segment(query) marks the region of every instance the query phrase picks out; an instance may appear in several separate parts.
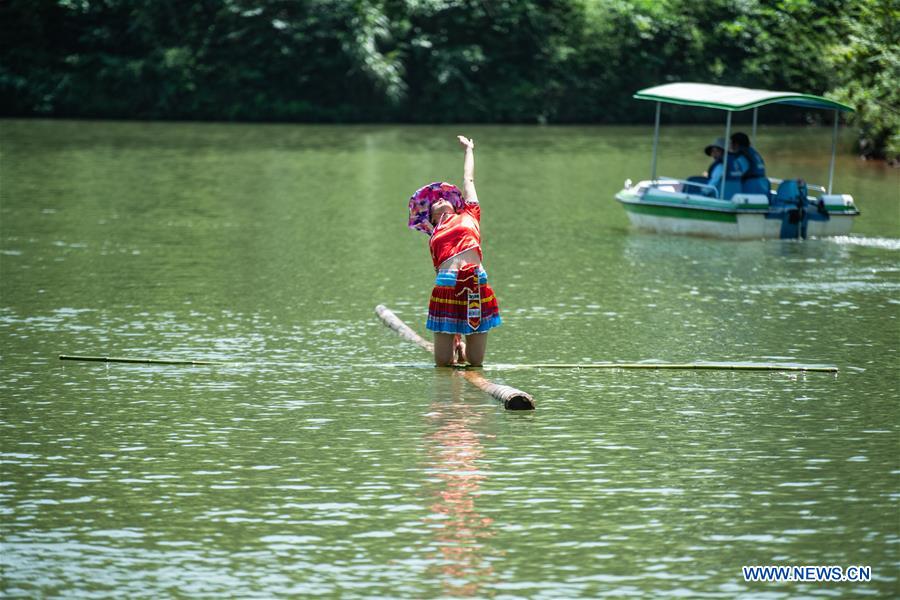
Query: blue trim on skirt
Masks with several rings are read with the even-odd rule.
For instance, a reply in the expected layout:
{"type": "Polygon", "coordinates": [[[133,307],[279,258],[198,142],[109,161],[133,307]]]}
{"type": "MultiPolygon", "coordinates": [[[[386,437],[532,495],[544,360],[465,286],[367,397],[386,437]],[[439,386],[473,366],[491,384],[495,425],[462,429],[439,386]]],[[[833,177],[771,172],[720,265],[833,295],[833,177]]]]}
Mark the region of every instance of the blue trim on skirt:
{"type": "Polygon", "coordinates": [[[431,331],[441,333],[468,335],[473,334],[486,333],[491,329],[502,325],[502,319],[498,314],[488,319],[482,319],[477,330],[472,330],[467,323],[455,321],[449,322],[436,320],[429,317],[426,323],[426,328],[431,331]]]}
{"type": "MultiPolygon", "coordinates": [[[[458,271],[454,270],[439,270],[436,275],[435,286],[450,287],[454,287],[456,284],[458,271]]],[[[480,284],[486,284],[488,281],[487,274],[483,267],[479,266],[478,272],[480,284]]]]}

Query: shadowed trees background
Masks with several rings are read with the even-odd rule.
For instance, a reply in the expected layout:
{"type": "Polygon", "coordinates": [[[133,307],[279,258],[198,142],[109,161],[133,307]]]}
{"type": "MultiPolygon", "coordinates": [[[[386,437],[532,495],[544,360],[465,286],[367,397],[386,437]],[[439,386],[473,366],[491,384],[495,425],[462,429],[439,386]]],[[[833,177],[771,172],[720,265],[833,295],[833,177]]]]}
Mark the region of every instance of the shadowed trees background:
{"type": "MultiPolygon", "coordinates": [[[[873,156],[900,152],[897,133],[900,0],[254,0],[154,0],[7,0],[0,8],[0,115],[17,116],[332,122],[437,122],[614,123],[647,122],[653,106],[630,99],[636,89],[670,81],[699,81],[825,94],[834,89],[839,98],[858,107],[864,150],[873,156]]],[[[681,120],[718,118],[703,111],[675,113],[681,120]]]]}

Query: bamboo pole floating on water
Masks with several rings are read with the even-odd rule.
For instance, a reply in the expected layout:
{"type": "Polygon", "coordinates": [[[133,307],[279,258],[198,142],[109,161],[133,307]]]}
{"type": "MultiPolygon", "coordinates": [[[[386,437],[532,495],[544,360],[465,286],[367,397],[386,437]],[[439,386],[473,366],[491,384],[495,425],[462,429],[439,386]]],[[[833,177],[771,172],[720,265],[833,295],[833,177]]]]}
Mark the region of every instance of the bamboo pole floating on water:
{"type": "MultiPolygon", "coordinates": [[[[605,362],[603,363],[549,363],[494,365],[494,367],[503,370],[538,369],[633,369],[656,370],[720,370],[765,371],[815,372],[835,373],[839,372],[839,367],[828,365],[791,365],[769,364],[711,363],[621,363],[605,362]]],[[[176,365],[227,365],[232,363],[198,360],[180,360],[74,355],[59,354],[58,359],[69,361],[141,364],[176,365]]],[[[433,345],[420,337],[401,321],[394,316],[400,327],[396,331],[405,338],[429,352],[433,352],[433,345]]],[[[405,367],[411,365],[399,364],[376,365],[358,364],[350,366],[367,368],[373,366],[390,367],[405,367]]],[[[297,365],[302,363],[289,362],[285,363],[275,363],[269,362],[266,364],[282,364],[297,365]]],[[[393,323],[384,322],[393,329],[393,323]]],[[[303,363],[303,366],[315,366],[303,363]]]]}
{"type": "MultiPolygon", "coordinates": [[[[535,410],[534,398],[529,394],[510,386],[495,384],[484,378],[480,371],[458,370],[456,372],[481,390],[502,402],[506,410],[535,410]]],[[[433,344],[427,341],[420,336],[407,325],[389,309],[383,305],[378,305],[374,310],[385,325],[397,332],[402,338],[415,344],[428,352],[433,354],[434,349],[433,344]]]]}
{"type": "Polygon", "coordinates": [[[818,366],[766,364],[714,363],[575,363],[571,364],[557,363],[546,363],[544,364],[534,364],[512,365],[507,368],[511,370],[536,368],[579,369],[651,369],[656,370],[660,369],[681,370],[729,370],[752,371],[789,371],[837,373],[839,369],[835,366],[818,366]]]}
{"type": "Polygon", "coordinates": [[[97,356],[69,355],[59,354],[59,360],[90,362],[123,363],[151,364],[170,365],[216,365],[221,363],[211,361],[189,360],[170,360],[162,359],[113,357],[97,356]]]}
{"type": "Polygon", "coordinates": [[[389,309],[383,305],[378,305],[375,309],[376,313],[385,325],[397,332],[402,338],[415,344],[422,348],[426,351],[433,354],[434,350],[433,344],[425,340],[407,325],[389,309]]]}

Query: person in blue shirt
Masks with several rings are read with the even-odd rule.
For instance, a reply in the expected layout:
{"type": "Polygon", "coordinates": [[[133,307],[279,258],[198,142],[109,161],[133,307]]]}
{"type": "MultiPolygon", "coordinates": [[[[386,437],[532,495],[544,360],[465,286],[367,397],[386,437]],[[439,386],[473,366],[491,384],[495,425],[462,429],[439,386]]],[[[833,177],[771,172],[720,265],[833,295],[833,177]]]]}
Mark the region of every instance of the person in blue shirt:
{"type": "MultiPolygon", "coordinates": [[[[718,198],[721,190],[724,167],[723,161],[725,153],[725,139],[720,137],[704,149],[705,153],[713,159],[703,177],[689,177],[688,181],[704,183],[716,189],[714,190],[708,187],[686,185],[684,191],[688,193],[699,193],[706,196],[718,198]]],[[[740,190],[740,182],[743,175],[749,168],[749,163],[745,157],[730,151],[728,155],[727,175],[725,185],[724,198],[729,200],[732,195],[740,190]]]]}
{"type": "Polygon", "coordinates": [[[748,193],[769,195],[770,184],[766,174],[764,161],[756,149],[752,147],[748,136],[742,132],[737,132],[731,136],[731,151],[743,157],[747,162],[747,169],[741,174],[741,192],[748,193]]]}
{"type": "MultiPolygon", "coordinates": [[[[713,143],[707,146],[704,150],[705,154],[714,160],[709,166],[702,176],[689,176],[686,181],[705,184],[709,183],[711,178],[715,176],[717,181],[721,180],[722,157],[724,152],[724,138],[717,138],[713,143]]],[[[703,187],[686,184],[683,190],[685,193],[712,196],[714,195],[711,189],[703,187]]]]}
{"type": "MultiPolygon", "coordinates": [[[[717,138],[714,142],[706,147],[704,151],[706,155],[711,157],[713,161],[709,166],[705,173],[707,177],[705,183],[712,186],[718,190],[720,186],[722,177],[724,149],[725,143],[723,138],[717,138]]],[[[704,188],[704,195],[716,195],[708,188],[704,188]]]]}

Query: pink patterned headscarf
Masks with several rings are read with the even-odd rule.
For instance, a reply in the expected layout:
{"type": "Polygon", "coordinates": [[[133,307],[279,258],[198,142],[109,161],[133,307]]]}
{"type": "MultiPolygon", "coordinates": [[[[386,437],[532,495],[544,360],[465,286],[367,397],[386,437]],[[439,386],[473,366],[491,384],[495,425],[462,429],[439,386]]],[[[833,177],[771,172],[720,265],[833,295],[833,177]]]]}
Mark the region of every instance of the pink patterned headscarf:
{"type": "Polygon", "coordinates": [[[435,182],[419,188],[411,197],[409,203],[409,216],[408,227],[422,232],[430,236],[433,230],[433,226],[430,221],[430,212],[432,204],[440,199],[448,200],[455,210],[459,211],[464,205],[461,191],[454,185],[444,182],[435,182]]]}

